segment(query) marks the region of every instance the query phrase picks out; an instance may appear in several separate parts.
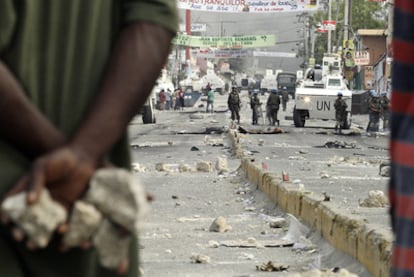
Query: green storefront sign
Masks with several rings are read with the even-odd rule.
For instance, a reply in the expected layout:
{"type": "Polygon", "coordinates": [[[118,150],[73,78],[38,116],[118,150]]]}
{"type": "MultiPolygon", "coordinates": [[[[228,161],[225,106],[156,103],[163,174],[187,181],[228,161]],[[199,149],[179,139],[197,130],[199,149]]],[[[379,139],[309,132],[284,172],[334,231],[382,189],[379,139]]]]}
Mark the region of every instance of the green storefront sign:
{"type": "Polygon", "coordinates": [[[227,48],[231,49],[254,48],[274,46],[276,42],[275,35],[255,35],[245,36],[223,37],[208,37],[194,36],[181,34],[177,34],[173,41],[173,44],[177,45],[193,47],[208,48],[227,48]]]}

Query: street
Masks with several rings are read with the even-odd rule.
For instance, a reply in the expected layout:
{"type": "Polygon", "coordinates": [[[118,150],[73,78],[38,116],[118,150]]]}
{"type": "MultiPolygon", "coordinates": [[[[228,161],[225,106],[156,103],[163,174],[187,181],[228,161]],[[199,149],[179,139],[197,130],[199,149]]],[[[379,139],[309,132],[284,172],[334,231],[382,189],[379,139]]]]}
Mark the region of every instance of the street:
{"type": "MultiPolygon", "coordinates": [[[[226,103],[227,95],[216,94],[213,114],[206,114],[204,98],[193,107],[180,111],[157,111],[157,124],[143,125],[139,115],[129,124],[134,171],[143,181],[147,189],[155,198],[149,218],[140,234],[141,254],[141,267],[146,276],[267,276],[264,265],[272,261],[272,269],[282,271],[286,274],[300,273],[313,269],[343,268],[359,276],[373,276],[352,257],[334,248],[321,237],[318,231],[291,215],[286,214],[255,184],[247,179],[240,160],[234,153],[227,134],[231,122],[226,103]],[[218,217],[225,218],[227,232],[210,232],[212,222],[218,217]],[[282,222],[280,226],[275,226],[275,222],[282,222]]],[[[385,133],[369,137],[363,132],[368,115],[354,116],[354,127],[343,135],[335,135],[333,131],[334,122],[324,121],[308,121],[305,128],[294,128],[292,120],[284,119],[291,116],[293,101],[289,100],[287,112],[279,111],[281,134],[240,134],[240,143],[246,156],[269,172],[279,176],[286,171],[292,184],[305,191],[309,191],[316,197],[329,198],[329,203],[347,213],[361,217],[374,228],[390,232],[386,207],[361,207],[361,203],[371,190],[386,192],[387,177],[379,176],[379,165],[388,159],[388,139],[385,133]]],[[[246,91],[241,94],[242,103],[241,125],[244,129],[253,131],[266,130],[267,125],[251,125],[251,112],[246,91]]],[[[261,102],[265,103],[266,96],[260,96],[261,102]]]]}

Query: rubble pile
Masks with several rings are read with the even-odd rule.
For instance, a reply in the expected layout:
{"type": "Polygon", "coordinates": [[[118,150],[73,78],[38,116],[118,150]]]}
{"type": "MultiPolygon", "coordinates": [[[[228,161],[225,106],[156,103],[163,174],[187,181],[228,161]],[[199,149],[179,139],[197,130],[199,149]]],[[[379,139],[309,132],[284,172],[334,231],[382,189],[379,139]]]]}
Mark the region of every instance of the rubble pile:
{"type": "Polygon", "coordinates": [[[368,192],[368,197],[359,203],[361,207],[385,207],[389,206],[389,201],[387,197],[384,193],[385,192],[377,190],[373,190],[368,192]]]}
{"type": "MultiPolygon", "coordinates": [[[[130,240],[139,227],[142,220],[149,210],[149,206],[143,186],[130,172],[120,169],[99,169],[91,179],[89,188],[84,198],[75,203],[69,218],[69,227],[63,238],[66,247],[76,247],[87,241],[92,241],[99,254],[100,261],[103,266],[112,269],[116,269],[122,261],[127,260],[130,240]]],[[[2,204],[1,209],[4,214],[12,219],[15,224],[21,228],[32,242],[39,248],[43,248],[48,245],[53,233],[60,224],[68,221],[68,215],[65,208],[51,198],[48,191],[44,189],[41,193],[39,201],[31,205],[27,205],[27,193],[23,192],[7,198],[2,204]]]]}

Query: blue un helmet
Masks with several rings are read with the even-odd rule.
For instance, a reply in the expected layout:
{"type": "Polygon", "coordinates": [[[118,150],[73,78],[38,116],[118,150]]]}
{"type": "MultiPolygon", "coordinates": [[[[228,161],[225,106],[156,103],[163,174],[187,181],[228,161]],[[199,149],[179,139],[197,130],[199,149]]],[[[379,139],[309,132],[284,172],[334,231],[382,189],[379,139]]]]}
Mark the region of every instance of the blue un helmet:
{"type": "Polygon", "coordinates": [[[259,90],[258,89],[254,89],[253,92],[253,94],[258,94],[259,90]]]}
{"type": "Polygon", "coordinates": [[[337,94],[337,96],[343,96],[343,94],[340,90],[337,94]]]}
{"type": "Polygon", "coordinates": [[[271,93],[277,93],[278,92],[277,89],[271,89],[271,93]]]}
{"type": "Polygon", "coordinates": [[[372,89],[371,91],[370,89],[370,95],[373,97],[378,97],[378,95],[376,91],[377,90],[372,89]]]}

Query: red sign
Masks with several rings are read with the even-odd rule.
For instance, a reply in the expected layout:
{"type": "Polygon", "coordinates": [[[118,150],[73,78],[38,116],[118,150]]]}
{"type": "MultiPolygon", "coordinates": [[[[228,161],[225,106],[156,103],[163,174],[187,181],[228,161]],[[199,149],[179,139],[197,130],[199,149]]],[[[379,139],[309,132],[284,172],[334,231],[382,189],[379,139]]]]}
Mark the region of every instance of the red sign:
{"type": "Polygon", "coordinates": [[[324,20],[322,24],[319,24],[319,26],[317,30],[317,32],[322,33],[327,33],[328,31],[332,31],[336,29],[336,21],[334,20],[324,20]]]}

